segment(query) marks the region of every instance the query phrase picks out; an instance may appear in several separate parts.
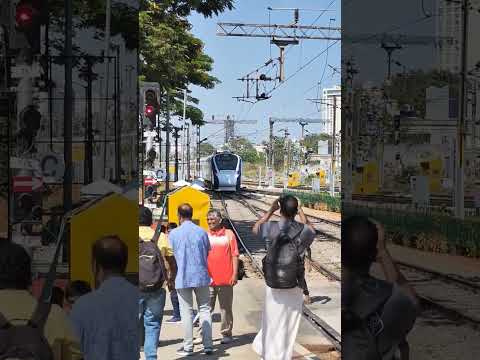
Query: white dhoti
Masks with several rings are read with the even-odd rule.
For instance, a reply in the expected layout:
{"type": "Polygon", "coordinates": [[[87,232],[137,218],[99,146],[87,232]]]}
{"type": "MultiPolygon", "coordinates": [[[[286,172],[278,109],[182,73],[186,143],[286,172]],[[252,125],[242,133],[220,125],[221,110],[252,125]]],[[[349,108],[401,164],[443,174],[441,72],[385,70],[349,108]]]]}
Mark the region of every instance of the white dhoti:
{"type": "Polygon", "coordinates": [[[302,314],[303,298],[303,293],[300,288],[286,289],[271,289],[267,285],[262,320],[262,328],[255,338],[252,346],[254,351],[265,360],[291,360],[293,355],[293,350],[296,337],[299,327],[302,314]]]}

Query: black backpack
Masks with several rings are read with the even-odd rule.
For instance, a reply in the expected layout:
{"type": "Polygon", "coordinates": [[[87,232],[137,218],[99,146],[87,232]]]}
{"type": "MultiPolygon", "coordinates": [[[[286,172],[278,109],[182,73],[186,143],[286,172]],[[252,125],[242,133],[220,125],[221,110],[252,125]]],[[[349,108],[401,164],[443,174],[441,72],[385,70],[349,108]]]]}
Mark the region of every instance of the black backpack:
{"type": "Polygon", "coordinates": [[[355,279],[354,283],[342,284],[342,308],[341,312],[342,324],[342,336],[344,340],[342,348],[342,358],[349,360],[382,360],[386,354],[379,349],[378,339],[380,334],[384,331],[384,325],[382,319],[382,315],[385,304],[391,298],[393,286],[387,282],[370,278],[372,279],[355,279]]]}
{"type": "Polygon", "coordinates": [[[276,289],[286,289],[293,288],[300,286],[301,282],[304,277],[304,260],[299,254],[297,245],[295,242],[296,238],[300,235],[304,228],[303,224],[292,222],[288,229],[280,229],[278,223],[272,227],[269,237],[271,242],[266,255],[262,261],[263,271],[267,286],[276,289]]]}
{"type": "Polygon", "coordinates": [[[54,360],[52,349],[45,337],[43,332],[46,321],[50,312],[51,305],[39,302],[36,309],[27,324],[21,325],[12,325],[0,312],[0,360],[54,360]]]}
{"type": "Polygon", "coordinates": [[[140,290],[145,292],[154,291],[161,288],[166,279],[166,270],[162,255],[161,254],[156,243],[152,241],[140,241],[139,246],[139,280],[140,290]]]}

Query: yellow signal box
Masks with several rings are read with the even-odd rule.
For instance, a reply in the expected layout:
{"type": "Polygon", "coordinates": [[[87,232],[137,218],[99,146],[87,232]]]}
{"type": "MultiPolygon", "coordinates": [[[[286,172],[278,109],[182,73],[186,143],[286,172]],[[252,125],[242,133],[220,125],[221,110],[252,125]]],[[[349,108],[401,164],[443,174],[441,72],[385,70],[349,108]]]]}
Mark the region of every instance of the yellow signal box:
{"type": "Polygon", "coordinates": [[[355,178],[354,193],[361,194],[373,194],[379,191],[379,177],[378,168],[377,164],[373,163],[367,163],[362,167],[360,171],[357,171],[355,178]]]}
{"type": "Polygon", "coordinates": [[[430,167],[429,182],[430,192],[433,193],[437,193],[442,191],[441,179],[442,177],[443,167],[443,163],[441,159],[435,159],[430,161],[430,167]]]}
{"type": "Polygon", "coordinates": [[[316,172],[316,174],[320,181],[320,185],[321,187],[325,187],[326,185],[326,171],[324,170],[320,170],[316,172]]]}
{"type": "Polygon", "coordinates": [[[289,174],[288,175],[288,187],[296,187],[300,186],[300,173],[296,172],[294,172],[289,174]]]}
{"type": "Polygon", "coordinates": [[[118,194],[110,194],[98,200],[87,204],[73,215],[70,221],[70,280],[82,280],[94,285],[94,278],[91,269],[91,264],[92,260],[91,256],[92,246],[97,239],[107,235],[117,235],[120,239],[124,241],[128,248],[128,256],[127,275],[133,279],[138,279],[138,204],[134,201],[130,200],[123,196],[118,194]]]}
{"type": "Polygon", "coordinates": [[[187,203],[191,205],[193,209],[193,222],[200,226],[205,230],[208,230],[207,215],[210,208],[210,197],[205,193],[190,187],[183,187],[169,194],[168,199],[168,222],[174,222],[178,225],[179,223],[177,211],[179,206],[185,203],[187,203]]]}

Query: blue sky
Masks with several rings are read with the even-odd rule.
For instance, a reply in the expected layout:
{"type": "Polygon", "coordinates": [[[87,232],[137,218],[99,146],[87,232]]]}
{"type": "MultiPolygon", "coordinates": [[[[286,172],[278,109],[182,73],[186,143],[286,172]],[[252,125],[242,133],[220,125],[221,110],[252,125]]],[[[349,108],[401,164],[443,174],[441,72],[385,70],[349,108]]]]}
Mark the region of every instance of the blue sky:
{"type": "MultiPolygon", "coordinates": [[[[340,84],[340,77],[325,64],[340,68],[341,47],[340,42],[329,48],[328,53],[323,54],[272,93],[271,99],[254,104],[239,102],[231,97],[243,95],[245,85],[237,79],[256,69],[268,60],[279,56],[279,48],[270,45],[269,38],[221,37],[216,35],[218,22],[269,23],[269,12],[266,7],[311,9],[307,11],[300,10],[300,25],[311,25],[324,26],[330,25],[339,27],[341,23],[340,0],[297,0],[271,1],[255,0],[238,0],[235,4],[235,9],[210,19],[195,14],[190,17],[193,34],[204,42],[206,51],[215,61],[212,74],[223,82],[210,91],[196,87],[191,88],[193,95],[200,99],[200,107],[208,120],[212,115],[221,116],[227,114],[234,115],[236,119],[257,120],[257,125],[236,125],[236,135],[246,136],[253,141],[259,143],[268,136],[268,117],[298,117],[319,118],[320,116],[314,104],[305,99],[317,97],[317,84],[321,79],[324,72],[321,88],[329,87],[340,84]],[[327,11],[320,17],[321,13],[314,10],[327,8],[334,11],[327,11]]],[[[302,40],[299,45],[291,47],[286,54],[285,71],[287,78],[303,65],[323,51],[328,45],[327,40],[302,40]]],[[[210,142],[216,145],[223,144],[224,133],[221,125],[206,125],[202,130],[202,137],[211,136],[210,142]]],[[[270,16],[270,23],[287,24],[293,22],[293,11],[271,11],[270,16]]],[[[300,137],[300,126],[290,124],[275,124],[275,133],[279,135],[279,130],[288,125],[293,137],[300,137]]],[[[310,132],[319,132],[319,126],[311,124],[306,127],[310,132]]]]}

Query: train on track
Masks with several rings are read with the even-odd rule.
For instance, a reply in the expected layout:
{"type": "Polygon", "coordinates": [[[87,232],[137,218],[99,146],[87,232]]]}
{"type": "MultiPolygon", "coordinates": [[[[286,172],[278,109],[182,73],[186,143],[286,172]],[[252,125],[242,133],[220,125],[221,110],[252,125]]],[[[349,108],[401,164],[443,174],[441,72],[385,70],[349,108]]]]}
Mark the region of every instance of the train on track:
{"type": "Polygon", "coordinates": [[[241,187],[242,167],[242,160],[240,156],[228,151],[221,151],[223,152],[218,152],[210,156],[203,161],[201,172],[206,183],[212,190],[217,191],[234,192],[239,191],[241,187]]]}

